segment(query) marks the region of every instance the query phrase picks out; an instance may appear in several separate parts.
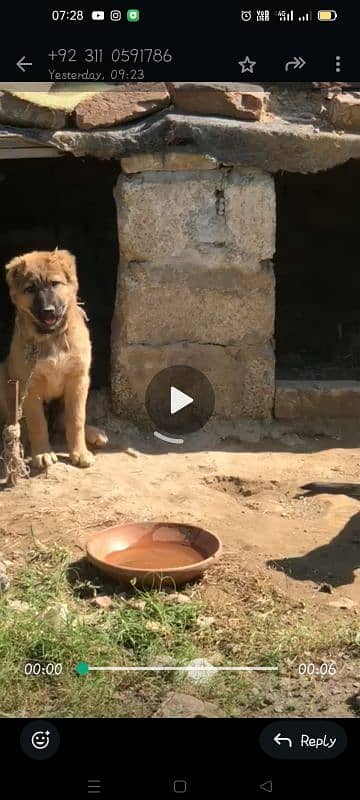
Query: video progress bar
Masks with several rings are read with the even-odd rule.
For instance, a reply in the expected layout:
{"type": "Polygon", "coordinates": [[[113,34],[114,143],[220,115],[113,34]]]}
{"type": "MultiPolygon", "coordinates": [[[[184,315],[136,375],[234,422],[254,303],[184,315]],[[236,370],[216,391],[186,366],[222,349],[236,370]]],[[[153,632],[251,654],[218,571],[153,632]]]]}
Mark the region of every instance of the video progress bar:
{"type": "Polygon", "coordinates": [[[192,672],[203,672],[207,673],[215,671],[218,672],[264,672],[277,671],[279,667],[247,666],[225,666],[221,667],[211,666],[139,666],[83,666],[77,665],[76,670],[79,674],[85,674],[90,671],[129,672],[163,672],[174,671],[191,673],[192,672]]]}

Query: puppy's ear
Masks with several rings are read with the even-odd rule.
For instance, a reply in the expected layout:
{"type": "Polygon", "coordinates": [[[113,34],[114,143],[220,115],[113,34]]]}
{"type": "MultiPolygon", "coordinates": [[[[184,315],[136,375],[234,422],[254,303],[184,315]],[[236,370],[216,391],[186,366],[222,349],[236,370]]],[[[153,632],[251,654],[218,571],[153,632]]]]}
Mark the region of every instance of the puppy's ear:
{"type": "Polygon", "coordinates": [[[59,265],[63,271],[65,275],[68,282],[74,287],[77,292],[78,286],[77,272],[76,265],[76,261],[75,256],[66,250],[59,250],[57,249],[53,252],[52,257],[53,261],[59,265]]]}
{"type": "Polygon", "coordinates": [[[8,285],[10,289],[15,288],[17,282],[23,270],[25,263],[23,256],[17,256],[5,265],[6,275],[6,280],[8,285]]]}

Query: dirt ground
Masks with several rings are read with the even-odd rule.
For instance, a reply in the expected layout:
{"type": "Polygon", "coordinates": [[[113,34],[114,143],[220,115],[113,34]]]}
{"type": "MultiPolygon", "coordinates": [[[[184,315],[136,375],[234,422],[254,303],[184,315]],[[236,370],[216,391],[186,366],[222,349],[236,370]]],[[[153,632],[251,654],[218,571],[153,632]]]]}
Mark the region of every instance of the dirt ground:
{"type": "Polygon", "coordinates": [[[170,520],[200,525],[218,534],[226,546],[246,552],[249,569],[272,568],[273,582],[292,596],[311,598],[315,604],[327,605],[338,597],[347,597],[359,605],[360,600],[360,434],[354,429],[329,435],[309,436],[288,432],[277,439],[265,438],[258,442],[243,442],[238,438],[255,438],[254,430],[221,436],[203,431],[188,438],[184,445],[170,446],[157,440],[149,433],[142,436],[131,426],[118,424],[118,429],[110,433],[111,442],[106,451],[97,453],[95,466],[86,470],[77,469],[69,464],[64,450],[60,461],[46,472],[36,474],[9,490],[1,482],[0,521],[0,550],[6,558],[19,556],[33,543],[33,535],[44,544],[60,543],[79,553],[93,529],[124,520],[170,520]],[[333,485],[308,491],[300,488],[311,481],[333,485]],[[331,595],[318,589],[323,583],[328,584],[331,595]]]}
{"type": "MultiPolygon", "coordinates": [[[[275,585],[290,598],[305,602],[317,613],[334,620],[343,615],[357,615],[360,603],[360,434],[354,426],[342,430],[334,425],[324,432],[298,433],[273,423],[269,428],[251,422],[240,430],[228,429],[220,434],[212,429],[189,436],[184,445],[173,447],[112,418],[109,423],[111,441],[107,450],[98,454],[94,467],[84,470],[72,467],[65,456],[47,472],[21,481],[15,488],[0,490],[0,557],[16,563],[34,543],[34,538],[47,546],[55,542],[68,546],[76,558],[81,558],[87,539],[96,528],[127,520],[169,520],[201,525],[222,537],[225,552],[239,550],[250,572],[266,571],[275,585]],[[310,482],[332,483],[324,490],[302,490],[302,486],[310,482]],[[335,607],[333,602],[340,601],[348,608],[335,607]]],[[[359,670],[353,667],[348,680],[359,680],[359,670]]]]}

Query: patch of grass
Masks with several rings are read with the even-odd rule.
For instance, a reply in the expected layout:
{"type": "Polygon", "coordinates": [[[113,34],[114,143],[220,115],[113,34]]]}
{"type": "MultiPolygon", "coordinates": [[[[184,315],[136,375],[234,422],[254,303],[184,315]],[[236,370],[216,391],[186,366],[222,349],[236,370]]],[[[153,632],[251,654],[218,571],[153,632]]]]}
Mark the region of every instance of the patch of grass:
{"type": "MultiPolygon", "coordinates": [[[[359,622],[353,615],[324,620],[275,591],[267,577],[246,575],[243,568],[235,569],[233,560],[223,562],[211,575],[207,584],[188,589],[190,602],[176,603],[161,591],[131,592],[126,600],[114,590],[112,608],[103,612],[82,597],[80,576],[69,581],[70,554],[65,549],[57,548],[51,551],[35,550],[28,554],[26,562],[13,577],[10,590],[0,597],[0,713],[18,716],[150,716],[170,690],[184,691],[213,701],[229,714],[260,713],[266,704],[266,694],[281,691],[281,682],[293,676],[296,684],[298,662],[336,659],[336,654],[355,655],[359,653],[359,622]],[[76,662],[85,661],[92,665],[184,665],[196,657],[206,658],[214,665],[274,666],[279,671],[271,673],[219,673],[210,684],[195,686],[185,674],[173,672],[147,673],[91,673],[84,677],[76,676],[76,662]],[[62,664],[62,675],[25,676],[25,664],[34,661],[62,664]],[[221,585],[222,595],[221,603],[208,600],[205,593],[209,586],[221,585]]],[[[86,582],[86,593],[96,595],[100,583],[86,582]]],[[[290,707],[299,710],[295,701],[290,707]]]]}

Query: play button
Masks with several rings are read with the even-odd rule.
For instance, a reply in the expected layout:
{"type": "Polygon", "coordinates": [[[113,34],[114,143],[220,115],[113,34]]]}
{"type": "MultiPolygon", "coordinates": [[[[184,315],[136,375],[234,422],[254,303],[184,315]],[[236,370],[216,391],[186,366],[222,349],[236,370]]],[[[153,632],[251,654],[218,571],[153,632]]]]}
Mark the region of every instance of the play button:
{"type": "Polygon", "coordinates": [[[215,402],[214,392],[208,379],[201,371],[186,365],[176,365],[165,369],[154,376],[149,385],[146,392],[145,403],[147,411],[157,431],[167,434],[182,435],[192,433],[202,428],[212,415],[215,402]]]}
{"type": "Polygon", "coordinates": [[[181,410],[194,402],[194,398],[191,397],[175,387],[171,386],[170,393],[170,411],[171,415],[177,413],[181,410]]]}

